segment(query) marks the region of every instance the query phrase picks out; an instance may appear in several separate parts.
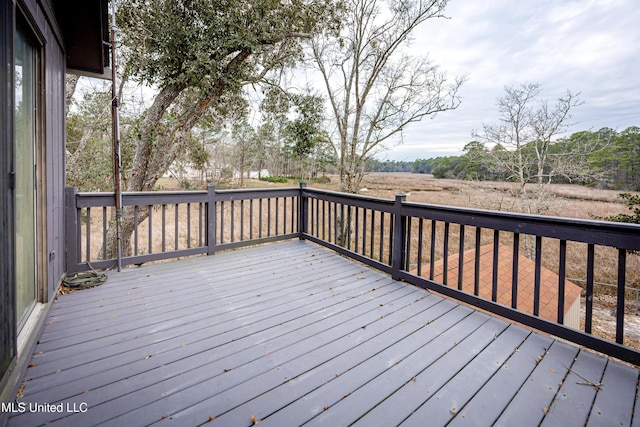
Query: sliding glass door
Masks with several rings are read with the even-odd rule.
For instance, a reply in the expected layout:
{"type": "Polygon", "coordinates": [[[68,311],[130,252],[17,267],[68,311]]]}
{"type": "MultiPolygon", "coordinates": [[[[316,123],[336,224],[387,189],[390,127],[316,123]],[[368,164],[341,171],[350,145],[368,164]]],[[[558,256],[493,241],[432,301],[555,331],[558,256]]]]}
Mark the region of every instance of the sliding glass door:
{"type": "Polygon", "coordinates": [[[36,102],[37,64],[36,49],[23,27],[18,24],[15,39],[15,67],[14,71],[15,85],[15,171],[16,175],[15,186],[16,280],[16,319],[19,332],[36,302],[37,279],[36,212],[36,196],[36,102]]]}

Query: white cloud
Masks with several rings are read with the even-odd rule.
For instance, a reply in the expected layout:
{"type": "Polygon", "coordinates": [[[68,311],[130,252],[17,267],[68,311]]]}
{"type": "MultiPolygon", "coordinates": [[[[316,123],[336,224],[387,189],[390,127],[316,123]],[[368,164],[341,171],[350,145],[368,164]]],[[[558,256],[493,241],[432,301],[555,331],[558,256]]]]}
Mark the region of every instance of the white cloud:
{"type": "Polygon", "coordinates": [[[455,111],[440,114],[432,120],[424,120],[406,130],[403,145],[394,148],[387,156],[394,159],[409,159],[456,153],[470,140],[471,131],[496,120],[495,100],[502,95],[504,87],[533,81],[544,86],[543,96],[550,100],[563,95],[567,89],[581,94],[584,105],[575,109],[573,131],[610,127],[621,130],[632,125],[640,125],[640,10],[633,0],[564,0],[526,0],[515,2],[508,0],[451,0],[446,12],[450,19],[429,22],[417,31],[411,49],[417,54],[427,54],[451,76],[467,74],[468,80],[462,88],[463,104],[455,111]]]}

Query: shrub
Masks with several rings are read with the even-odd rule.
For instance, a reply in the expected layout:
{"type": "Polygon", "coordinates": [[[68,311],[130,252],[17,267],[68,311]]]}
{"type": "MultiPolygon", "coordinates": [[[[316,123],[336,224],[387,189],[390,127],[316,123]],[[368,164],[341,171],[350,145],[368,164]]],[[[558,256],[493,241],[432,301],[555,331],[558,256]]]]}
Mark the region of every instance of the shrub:
{"type": "Polygon", "coordinates": [[[267,177],[260,177],[259,180],[274,183],[287,183],[288,181],[286,177],[274,177],[271,176],[267,177]]]}
{"type": "Polygon", "coordinates": [[[323,176],[312,178],[311,181],[315,183],[322,184],[327,184],[331,183],[331,179],[328,176],[324,175],[323,176]]]}
{"type": "Polygon", "coordinates": [[[633,195],[629,193],[622,193],[618,196],[626,200],[625,204],[632,214],[622,214],[611,216],[605,217],[606,220],[611,221],[619,222],[640,224],[640,195],[633,195]]]}

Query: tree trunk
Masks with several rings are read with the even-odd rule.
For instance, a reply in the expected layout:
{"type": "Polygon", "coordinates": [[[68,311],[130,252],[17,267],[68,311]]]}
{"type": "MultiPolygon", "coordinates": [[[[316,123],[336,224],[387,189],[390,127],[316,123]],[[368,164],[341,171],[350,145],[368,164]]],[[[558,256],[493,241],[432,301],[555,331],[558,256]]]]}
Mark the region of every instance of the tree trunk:
{"type": "MultiPolygon", "coordinates": [[[[122,257],[134,256],[133,245],[133,234],[135,227],[134,208],[131,206],[127,206],[122,208],[122,231],[121,235],[122,243],[122,257]]],[[[101,252],[100,257],[102,259],[115,259],[117,256],[117,229],[115,225],[115,218],[113,218],[107,231],[107,239],[106,254],[101,252]]],[[[148,218],[149,214],[148,208],[140,207],[138,210],[138,216],[137,221],[139,225],[145,221],[148,218]]]]}
{"type": "MultiPolygon", "coordinates": [[[[130,179],[127,184],[127,191],[152,191],[158,179],[165,173],[180,151],[190,136],[191,129],[196,125],[202,114],[214,101],[219,99],[228,88],[228,82],[223,77],[206,89],[200,89],[199,98],[190,102],[178,116],[177,125],[170,129],[162,125],[162,120],[169,107],[174,104],[179,96],[188,86],[172,83],[163,87],[146,113],[141,128],[141,134],[136,146],[136,152],[133,160],[130,179]]],[[[130,237],[134,227],[133,211],[124,210],[122,220],[123,256],[127,256],[131,253],[130,242],[130,237]]],[[[252,51],[248,48],[239,52],[228,62],[222,75],[226,77],[232,76],[251,55],[252,51]]],[[[115,221],[109,228],[108,233],[110,237],[107,256],[114,259],[117,255],[114,237],[116,233],[115,221]]]]}
{"type": "Polygon", "coordinates": [[[136,147],[136,152],[133,161],[130,178],[127,187],[127,191],[139,191],[152,190],[158,178],[153,179],[150,177],[157,175],[157,171],[152,169],[152,165],[158,162],[152,162],[155,157],[163,155],[156,150],[159,139],[168,137],[159,133],[161,120],[168,108],[173,103],[184,88],[177,85],[168,85],[162,89],[160,93],[156,96],[153,103],[146,113],[142,125],[140,138],[137,142],[136,147]]]}
{"type": "Polygon", "coordinates": [[[79,75],[67,74],[65,76],[65,116],[68,116],[69,109],[72,102],[72,99],[76,89],[79,78],[79,75]]]}

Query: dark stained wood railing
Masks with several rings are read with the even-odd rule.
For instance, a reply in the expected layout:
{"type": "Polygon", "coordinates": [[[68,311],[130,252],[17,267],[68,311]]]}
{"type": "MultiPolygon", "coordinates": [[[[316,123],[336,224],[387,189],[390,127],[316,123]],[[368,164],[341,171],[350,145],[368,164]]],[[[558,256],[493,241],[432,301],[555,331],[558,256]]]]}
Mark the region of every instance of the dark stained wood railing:
{"type": "MultiPolygon", "coordinates": [[[[624,308],[627,283],[637,282],[640,278],[628,276],[628,252],[640,250],[640,226],[628,224],[458,208],[407,202],[404,195],[397,195],[395,201],[309,189],[304,189],[303,200],[316,215],[310,215],[306,238],[389,273],[395,278],[429,289],[523,324],[634,363],[640,363],[640,352],[624,346],[624,308]],[[593,306],[595,269],[604,266],[614,268],[617,279],[614,342],[593,335],[593,306]],[[568,246],[582,257],[585,278],[583,325],[572,328],[564,325],[568,246]],[[558,275],[552,290],[558,300],[553,302],[556,308],[555,319],[546,319],[540,316],[541,307],[550,302],[542,299],[543,258],[558,275]],[[499,265],[504,265],[505,251],[511,268],[509,304],[498,302],[499,285],[499,265]],[[529,257],[533,266],[532,282],[523,289],[521,259],[525,254],[529,257]],[[481,288],[489,284],[481,283],[480,271],[490,271],[489,297],[482,297],[481,288]],[[532,294],[531,309],[520,305],[518,295],[526,290],[532,294]],[[323,234],[323,230],[337,223],[342,241],[332,233],[323,234]],[[480,248],[492,248],[483,257],[480,248]],[[454,276],[456,283],[450,283],[450,276],[454,276]],[[464,287],[467,278],[473,283],[464,287]],[[465,263],[465,255],[471,259],[465,263]],[[506,245],[510,251],[502,250],[506,245]],[[377,252],[370,248],[379,247],[377,252]]],[[[637,265],[633,271],[636,276],[639,270],[637,265]]]]}
{"type": "MultiPolygon", "coordinates": [[[[390,200],[308,188],[302,183],[300,188],[218,191],[211,185],[207,191],[183,192],[124,193],[123,204],[136,218],[130,255],[123,258],[123,265],[201,254],[212,254],[216,251],[292,238],[306,239],[388,273],[394,278],[429,289],[495,314],[633,363],[640,364],[640,352],[624,345],[625,332],[624,313],[626,288],[638,281],[638,267],[629,265],[629,251],[640,251],[640,226],[627,224],[447,207],[407,202],[404,194],[390,200]],[[614,338],[610,340],[593,334],[593,301],[596,276],[605,265],[614,269],[617,285],[614,298],[616,303],[614,338]],[[574,327],[565,326],[565,300],[569,264],[568,256],[577,252],[585,282],[584,291],[583,325],[574,327]],[[557,301],[548,301],[545,290],[549,283],[543,279],[547,268],[558,276],[551,285],[557,301]],[[533,266],[531,283],[521,284],[524,274],[521,260],[525,255],[533,266]],[[504,297],[504,273],[499,273],[506,263],[510,266],[509,288],[504,297]],[[553,318],[541,317],[541,310],[552,303],[556,311],[553,318]],[[525,293],[532,294],[526,307],[520,302],[525,293]],[[490,279],[480,273],[490,271],[490,279]]],[[[113,194],[76,193],[74,189],[67,189],[67,271],[71,272],[113,266],[114,260],[99,259],[104,252],[113,209],[113,194]]],[[[580,271],[570,271],[571,277],[581,276],[580,271]]]]}
{"type": "Polygon", "coordinates": [[[209,186],[210,201],[207,206],[211,206],[213,200],[214,210],[210,216],[215,222],[209,224],[209,230],[215,230],[208,238],[206,242],[214,242],[209,247],[209,255],[217,251],[293,238],[297,238],[299,234],[299,198],[300,192],[298,188],[284,189],[260,189],[237,191],[233,190],[215,191],[213,186],[209,186]]]}
{"type": "Polygon", "coordinates": [[[391,250],[393,246],[394,213],[396,208],[394,201],[335,192],[314,190],[303,187],[304,204],[308,210],[304,238],[334,250],[390,274],[393,272],[393,258],[391,250]]]}
{"type": "MultiPolygon", "coordinates": [[[[217,191],[211,184],[206,191],[156,192],[123,193],[124,218],[129,220],[132,226],[130,247],[124,250],[122,265],[138,265],[143,263],[201,254],[212,254],[216,251],[298,237],[299,207],[299,189],[261,189],[237,191],[217,191]]],[[[79,193],[73,188],[66,188],[66,245],[67,249],[66,270],[70,273],[91,269],[112,268],[117,261],[108,255],[109,231],[114,222],[114,197],[112,193],[79,193]]]]}

